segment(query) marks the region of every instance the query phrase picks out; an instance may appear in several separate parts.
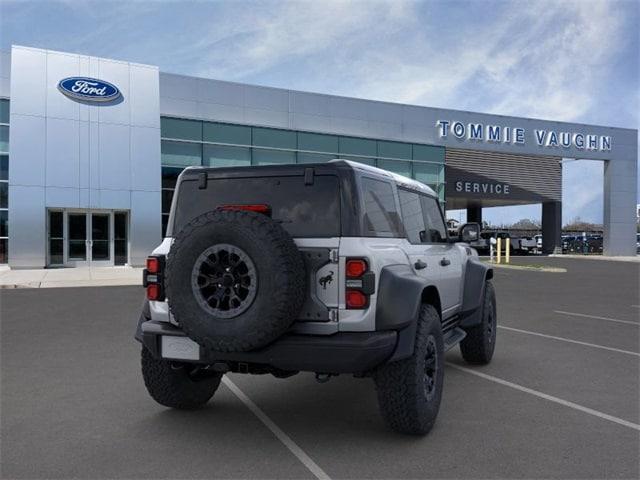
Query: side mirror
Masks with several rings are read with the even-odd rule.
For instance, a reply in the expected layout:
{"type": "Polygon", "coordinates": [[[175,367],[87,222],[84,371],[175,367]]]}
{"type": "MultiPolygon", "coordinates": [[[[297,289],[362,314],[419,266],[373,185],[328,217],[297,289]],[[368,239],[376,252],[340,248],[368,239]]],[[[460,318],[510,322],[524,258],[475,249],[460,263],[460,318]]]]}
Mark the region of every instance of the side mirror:
{"type": "Polygon", "coordinates": [[[477,223],[467,223],[462,226],[459,233],[459,241],[467,243],[474,242],[480,239],[480,225],[477,223]]]}

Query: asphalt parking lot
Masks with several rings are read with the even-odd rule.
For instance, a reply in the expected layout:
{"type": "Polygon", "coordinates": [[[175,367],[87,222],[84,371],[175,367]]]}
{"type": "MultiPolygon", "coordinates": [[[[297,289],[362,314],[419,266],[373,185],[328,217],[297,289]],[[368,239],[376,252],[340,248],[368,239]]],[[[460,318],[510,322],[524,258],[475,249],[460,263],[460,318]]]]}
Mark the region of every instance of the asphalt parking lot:
{"type": "Polygon", "coordinates": [[[492,365],[478,368],[465,365],[457,348],[448,353],[444,395],[437,425],[427,437],[406,437],[387,431],[379,415],[372,381],[341,376],[319,385],[309,373],[281,380],[268,376],[230,375],[231,387],[223,384],[207,408],[191,412],[170,411],[154,403],[145,391],[139,370],[139,346],[132,338],[142,296],[142,288],[122,287],[0,290],[1,368],[1,478],[312,478],[325,475],[331,478],[638,478],[640,442],[639,264],[589,260],[515,258],[514,263],[545,263],[569,269],[563,274],[498,269],[494,280],[498,298],[499,325],[497,349],[492,365]]]}

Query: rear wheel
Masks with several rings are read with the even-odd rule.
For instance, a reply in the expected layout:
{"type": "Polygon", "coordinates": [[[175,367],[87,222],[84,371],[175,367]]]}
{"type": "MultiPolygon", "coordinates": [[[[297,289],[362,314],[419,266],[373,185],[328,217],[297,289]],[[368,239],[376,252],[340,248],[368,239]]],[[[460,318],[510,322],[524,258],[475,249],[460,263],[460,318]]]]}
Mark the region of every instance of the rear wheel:
{"type": "Polygon", "coordinates": [[[495,291],[491,281],[486,281],[482,310],[482,321],[479,325],[466,330],[467,335],[460,344],[461,353],[463,357],[468,363],[482,365],[490,363],[495,349],[497,321],[495,291]]]}
{"type": "Polygon", "coordinates": [[[219,386],[223,374],[204,370],[193,364],[176,362],[154,358],[147,348],[143,347],[141,355],[141,366],[145,385],[152,398],[162,405],[177,409],[194,409],[202,406],[210,400],[219,386]]]}
{"type": "Polygon", "coordinates": [[[373,374],[378,396],[378,400],[382,415],[388,426],[396,431],[408,434],[423,435],[429,432],[434,425],[439,409],[443,387],[444,365],[444,345],[440,317],[434,306],[423,304],[418,322],[413,355],[409,358],[384,365],[373,374]]]}

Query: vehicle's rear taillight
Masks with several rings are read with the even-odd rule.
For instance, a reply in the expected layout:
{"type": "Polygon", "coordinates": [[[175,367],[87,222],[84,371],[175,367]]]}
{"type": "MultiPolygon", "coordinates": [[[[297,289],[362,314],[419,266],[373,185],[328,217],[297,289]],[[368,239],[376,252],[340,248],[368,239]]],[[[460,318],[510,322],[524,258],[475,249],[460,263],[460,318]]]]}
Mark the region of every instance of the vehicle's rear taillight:
{"type": "Polygon", "coordinates": [[[219,209],[224,210],[233,210],[248,211],[265,214],[266,215],[271,215],[271,209],[269,205],[265,204],[227,204],[219,207],[219,209]]]}
{"type": "Polygon", "coordinates": [[[368,297],[364,295],[361,291],[357,290],[347,290],[346,295],[346,304],[347,308],[352,309],[361,309],[367,306],[368,302],[368,297]]]}
{"type": "Polygon", "coordinates": [[[348,277],[355,278],[360,277],[367,271],[368,267],[366,261],[362,259],[350,259],[346,261],[346,276],[348,277]]]}
{"type": "Polygon", "coordinates": [[[156,257],[148,257],[146,261],[146,266],[147,272],[151,274],[155,274],[159,273],[160,269],[160,260],[156,257]]]}
{"type": "Polygon", "coordinates": [[[375,274],[369,271],[369,266],[367,260],[360,258],[348,258],[345,263],[346,292],[345,297],[345,304],[347,309],[364,309],[368,308],[370,301],[370,297],[375,291],[375,274]]]}
{"type": "Polygon", "coordinates": [[[148,283],[146,292],[147,294],[147,299],[149,300],[156,301],[160,299],[161,291],[160,285],[153,283],[155,284],[149,284],[148,283]]]}
{"type": "Polygon", "coordinates": [[[147,299],[153,301],[163,301],[165,298],[163,282],[163,278],[165,261],[165,257],[161,255],[155,255],[147,258],[146,263],[146,267],[143,272],[143,286],[145,287],[147,299]]]}

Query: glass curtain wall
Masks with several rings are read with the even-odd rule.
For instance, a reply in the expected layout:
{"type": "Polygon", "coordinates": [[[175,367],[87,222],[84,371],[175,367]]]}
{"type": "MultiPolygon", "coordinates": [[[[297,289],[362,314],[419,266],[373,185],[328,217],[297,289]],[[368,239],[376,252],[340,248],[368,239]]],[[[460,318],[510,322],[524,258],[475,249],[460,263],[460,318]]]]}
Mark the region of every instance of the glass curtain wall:
{"type": "Polygon", "coordinates": [[[444,203],[444,171],[445,151],[443,147],[324,134],[261,127],[161,117],[162,155],[162,226],[165,233],[173,193],[178,175],[186,166],[201,165],[215,167],[326,162],[337,157],[379,167],[426,183],[439,194],[440,201],[444,203]]]}
{"type": "Polygon", "coordinates": [[[5,99],[0,99],[0,264],[4,264],[8,263],[8,251],[9,231],[8,218],[9,168],[9,100],[5,99]]]}

